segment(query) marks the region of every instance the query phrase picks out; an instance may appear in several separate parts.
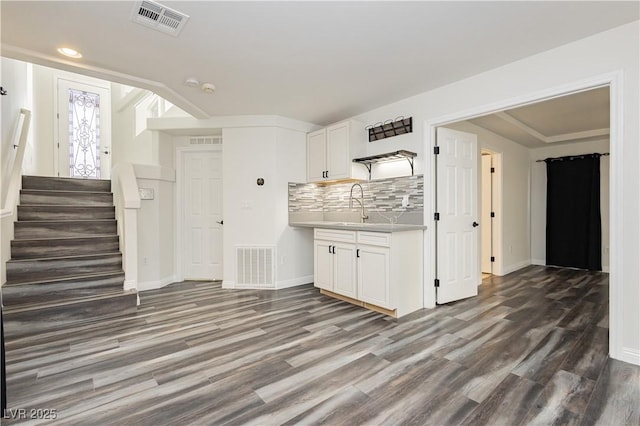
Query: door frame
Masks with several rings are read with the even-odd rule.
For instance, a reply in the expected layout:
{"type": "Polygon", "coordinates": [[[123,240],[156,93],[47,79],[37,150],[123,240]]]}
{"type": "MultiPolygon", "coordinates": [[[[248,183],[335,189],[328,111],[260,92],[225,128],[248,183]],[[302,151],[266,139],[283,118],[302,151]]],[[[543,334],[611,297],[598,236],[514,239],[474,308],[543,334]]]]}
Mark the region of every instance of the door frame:
{"type": "MultiPolygon", "coordinates": [[[[60,80],[65,80],[74,83],[93,86],[105,90],[108,95],[103,104],[108,108],[109,120],[109,126],[108,130],[109,136],[109,147],[111,158],[113,158],[113,141],[111,140],[112,134],[112,122],[113,118],[111,112],[111,87],[109,81],[94,79],[76,74],[68,74],[59,72],[55,72],[52,79],[53,89],[53,126],[54,138],[52,138],[53,148],[53,170],[54,176],[60,176],[59,153],[58,144],[61,143],[60,138],[60,115],[59,105],[60,107],[59,84],[60,80]]],[[[113,162],[112,160],[109,167],[113,168],[113,162]]]]}
{"type": "Polygon", "coordinates": [[[492,253],[496,260],[492,266],[492,275],[500,276],[504,275],[504,260],[502,242],[502,237],[503,219],[507,213],[504,208],[502,195],[503,185],[503,170],[504,168],[502,152],[496,151],[492,147],[479,144],[481,151],[490,153],[492,160],[492,167],[496,170],[492,175],[492,209],[496,216],[492,222],[492,230],[491,234],[492,246],[492,253]]]}
{"type": "MultiPolygon", "coordinates": [[[[184,154],[194,152],[219,152],[223,155],[222,145],[217,144],[215,145],[181,146],[176,146],[176,198],[175,209],[176,227],[174,243],[175,261],[176,280],[181,283],[184,279],[182,247],[184,236],[182,209],[181,209],[185,197],[182,190],[182,174],[183,170],[182,163],[184,154]]],[[[224,245],[224,228],[222,228],[223,247],[224,245]]],[[[221,263],[222,272],[224,275],[224,262],[221,263]]],[[[224,190],[224,182],[223,184],[223,192],[224,190]]]]}
{"type": "Polygon", "coordinates": [[[623,72],[618,70],[612,72],[598,75],[588,78],[483,105],[424,121],[424,150],[426,154],[425,167],[430,172],[424,174],[425,188],[429,188],[431,195],[429,200],[425,199],[424,223],[431,225],[425,233],[424,245],[425,255],[425,266],[424,285],[424,307],[433,309],[436,305],[434,281],[435,277],[435,236],[430,230],[435,228],[433,214],[435,206],[435,156],[432,151],[436,141],[436,128],[442,126],[506,110],[608,85],[610,92],[610,225],[609,320],[609,354],[614,359],[630,359],[622,347],[622,294],[620,290],[623,285],[620,274],[622,267],[623,233],[622,224],[622,202],[623,192],[619,184],[623,179],[622,131],[623,127],[623,72]]]}

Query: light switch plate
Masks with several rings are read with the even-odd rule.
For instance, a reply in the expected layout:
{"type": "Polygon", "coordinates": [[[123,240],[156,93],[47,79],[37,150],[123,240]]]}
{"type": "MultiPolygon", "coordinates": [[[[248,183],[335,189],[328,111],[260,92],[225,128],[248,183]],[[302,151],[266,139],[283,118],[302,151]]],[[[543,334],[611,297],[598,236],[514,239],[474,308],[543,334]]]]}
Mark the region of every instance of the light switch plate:
{"type": "Polygon", "coordinates": [[[404,195],[402,198],[402,207],[406,207],[409,206],[409,195],[404,195]]]}
{"type": "Polygon", "coordinates": [[[154,189],[152,188],[139,188],[139,195],[141,200],[153,200],[154,198],[154,189]]]}

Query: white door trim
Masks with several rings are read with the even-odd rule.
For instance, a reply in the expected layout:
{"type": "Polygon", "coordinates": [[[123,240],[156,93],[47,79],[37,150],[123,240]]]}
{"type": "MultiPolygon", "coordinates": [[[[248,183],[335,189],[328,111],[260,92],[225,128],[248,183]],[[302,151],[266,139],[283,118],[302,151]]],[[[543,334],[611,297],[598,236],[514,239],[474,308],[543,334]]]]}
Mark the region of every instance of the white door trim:
{"type": "MultiPolygon", "coordinates": [[[[176,232],[174,240],[175,263],[174,267],[176,272],[176,278],[178,282],[184,281],[182,246],[184,235],[182,211],[181,207],[185,199],[182,189],[182,175],[183,169],[182,164],[184,152],[213,152],[217,151],[222,153],[222,145],[200,145],[198,146],[180,146],[176,147],[176,199],[175,208],[176,232]]],[[[223,233],[223,241],[224,239],[224,231],[223,233]]]]}
{"type": "MultiPolygon", "coordinates": [[[[631,362],[638,362],[627,354],[622,346],[622,293],[620,289],[623,284],[621,279],[623,242],[622,215],[622,200],[623,192],[619,184],[623,179],[623,145],[622,140],[623,118],[623,71],[618,70],[527,94],[480,106],[428,120],[424,124],[424,149],[426,154],[425,164],[431,172],[425,174],[425,188],[430,188],[431,192],[430,209],[425,208],[424,224],[431,224],[425,235],[425,265],[431,263],[431,268],[425,268],[425,287],[424,296],[425,307],[435,307],[434,269],[435,257],[435,242],[431,231],[434,227],[433,216],[435,204],[434,177],[435,160],[432,151],[435,144],[435,131],[437,127],[525,105],[603,86],[609,86],[610,90],[610,245],[610,284],[609,349],[610,357],[631,362]]],[[[425,207],[429,205],[425,199],[425,207]]]]}

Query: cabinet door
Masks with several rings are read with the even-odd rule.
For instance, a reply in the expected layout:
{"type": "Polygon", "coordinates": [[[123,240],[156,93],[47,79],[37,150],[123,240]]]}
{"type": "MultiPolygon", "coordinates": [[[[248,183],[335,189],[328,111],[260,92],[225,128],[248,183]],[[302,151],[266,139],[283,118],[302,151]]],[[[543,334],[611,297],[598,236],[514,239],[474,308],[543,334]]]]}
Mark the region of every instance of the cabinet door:
{"type": "Polygon", "coordinates": [[[342,244],[339,243],[335,244],[334,265],[334,292],[352,298],[357,298],[357,285],[356,262],[356,246],[351,244],[342,244]]]}
{"type": "Polygon", "coordinates": [[[351,166],[352,160],[350,157],[349,143],[350,135],[350,125],[348,121],[329,126],[326,130],[327,152],[327,167],[329,179],[334,179],[347,178],[351,177],[351,166]]]}
{"type": "Polygon", "coordinates": [[[329,241],[316,240],[314,243],[314,286],[320,288],[325,289],[330,291],[334,291],[333,279],[334,275],[334,270],[333,263],[335,255],[331,253],[330,248],[332,245],[329,241]]]}
{"type": "Polygon", "coordinates": [[[307,182],[313,182],[325,180],[324,172],[328,170],[327,167],[326,157],[327,153],[326,142],[326,129],[322,129],[315,132],[309,133],[307,136],[307,182]]]}
{"type": "Polygon", "coordinates": [[[398,307],[390,305],[390,248],[370,246],[358,246],[359,251],[358,264],[358,298],[363,301],[388,309],[394,309],[398,307]]]}

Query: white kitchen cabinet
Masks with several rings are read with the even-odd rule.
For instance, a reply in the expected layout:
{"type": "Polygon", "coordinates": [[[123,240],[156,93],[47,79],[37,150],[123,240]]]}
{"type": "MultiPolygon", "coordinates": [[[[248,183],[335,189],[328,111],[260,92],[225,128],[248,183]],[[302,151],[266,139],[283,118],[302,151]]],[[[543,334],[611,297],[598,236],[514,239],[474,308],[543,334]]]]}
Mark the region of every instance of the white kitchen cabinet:
{"type": "Polygon", "coordinates": [[[351,231],[327,230],[323,230],[318,234],[316,231],[316,239],[314,242],[314,285],[319,288],[349,297],[355,297],[357,293],[356,254],[356,233],[351,231]]]}
{"type": "Polygon", "coordinates": [[[328,126],[326,128],[307,134],[307,182],[329,181],[347,179],[366,179],[367,174],[365,168],[352,162],[364,148],[365,139],[364,124],[352,120],[348,120],[328,126]]]}
{"type": "Polygon", "coordinates": [[[307,182],[313,182],[325,180],[325,176],[327,169],[327,153],[326,128],[307,134],[307,182]]]}
{"type": "Polygon", "coordinates": [[[351,231],[318,228],[314,230],[315,259],[314,270],[315,286],[322,289],[323,294],[343,299],[352,303],[398,317],[419,309],[423,307],[423,234],[422,230],[389,233],[385,232],[351,231]]]}
{"type": "Polygon", "coordinates": [[[397,306],[392,305],[390,297],[390,248],[363,245],[359,245],[357,253],[358,267],[358,299],[388,309],[395,309],[397,306]]]}
{"type": "Polygon", "coordinates": [[[334,291],[334,279],[333,262],[332,245],[329,241],[317,240],[314,243],[314,285],[319,288],[331,291],[334,291]]]}

